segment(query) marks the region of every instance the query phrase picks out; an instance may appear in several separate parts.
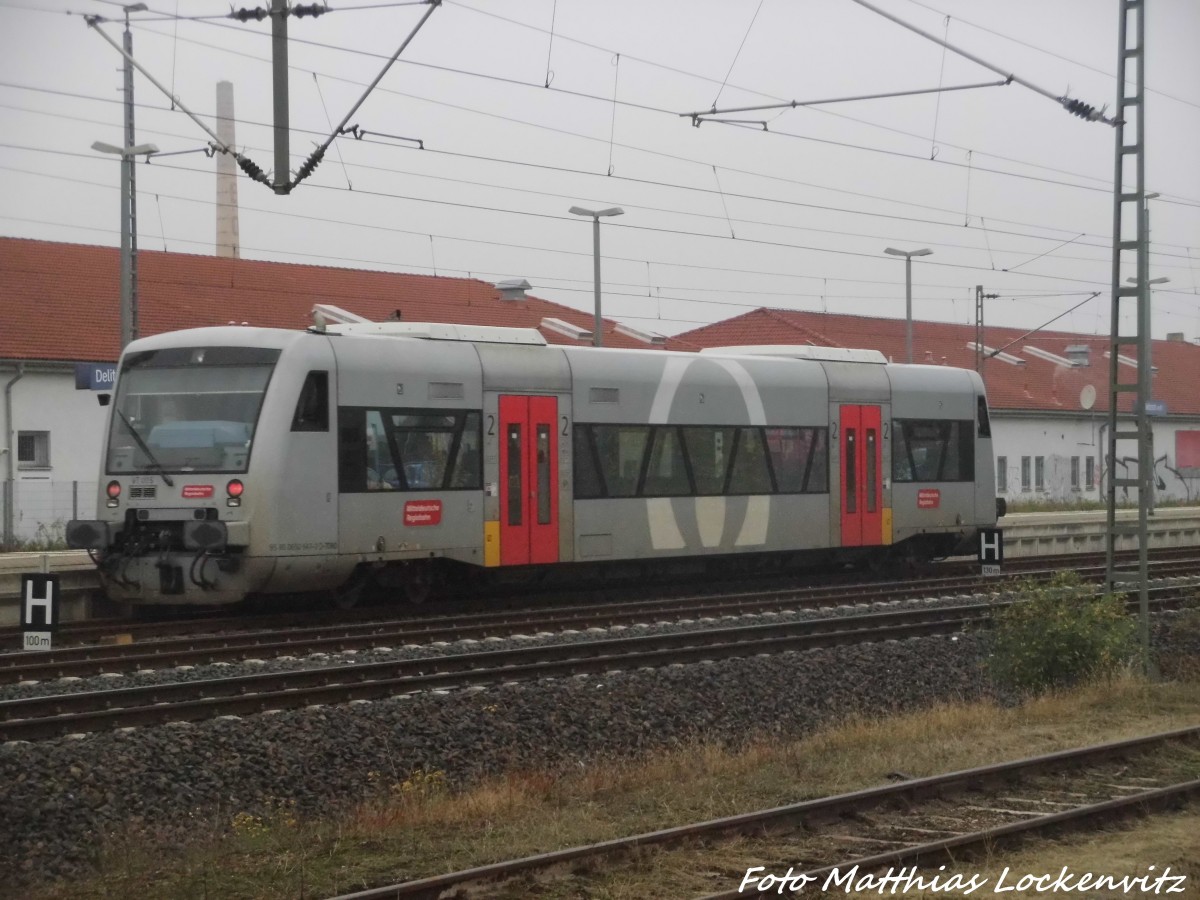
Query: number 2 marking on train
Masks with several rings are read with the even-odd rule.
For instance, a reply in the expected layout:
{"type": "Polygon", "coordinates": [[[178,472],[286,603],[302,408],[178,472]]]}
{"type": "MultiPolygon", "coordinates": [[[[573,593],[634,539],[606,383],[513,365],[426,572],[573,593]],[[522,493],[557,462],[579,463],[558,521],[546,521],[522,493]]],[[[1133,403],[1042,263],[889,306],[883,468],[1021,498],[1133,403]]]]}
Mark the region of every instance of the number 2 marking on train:
{"type": "Polygon", "coordinates": [[[564,415],[560,418],[562,418],[562,428],[561,435],[566,436],[568,433],[568,417],[564,415]]]}
{"type": "Polygon", "coordinates": [[[495,416],[491,415],[487,415],[488,424],[488,428],[487,433],[490,437],[495,434],[495,416]]]}

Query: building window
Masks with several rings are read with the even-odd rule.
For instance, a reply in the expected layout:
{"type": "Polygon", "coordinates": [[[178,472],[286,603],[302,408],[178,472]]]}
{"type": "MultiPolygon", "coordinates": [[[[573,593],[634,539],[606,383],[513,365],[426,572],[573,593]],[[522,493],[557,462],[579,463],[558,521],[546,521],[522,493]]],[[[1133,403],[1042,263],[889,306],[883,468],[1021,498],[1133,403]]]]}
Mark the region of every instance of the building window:
{"type": "Polygon", "coordinates": [[[1040,492],[1045,490],[1045,465],[1043,456],[1037,456],[1035,459],[1035,490],[1040,492]]]}
{"type": "Polygon", "coordinates": [[[997,490],[998,493],[1003,493],[1007,491],[1007,456],[998,456],[996,464],[997,490]]]}
{"type": "Polygon", "coordinates": [[[50,468],[50,454],[49,447],[50,433],[46,431],[24,431],[17,434],[17,457],[18,469],[50,468]]]}
{"type": "Polygon", "coordinates": [[[1080,480],[1080,457],[1074,455],[1071,459],[1071,489],[1074,491],[1079,491],[1081,487],[1080,480]]]}
{"type": "Polygon", "coordinates": [[[1021,460],[1021,491],[1028,493],[1031,489],[1031,458],[1027,456],[1023,456],[1021,460]]]}
{"type": "Polygon", "coordinates": [[[1096,486],[1095,473],[1095,458],[1091,456],[1086,457],[1085,474],[1086,481],[1085,484],[1087,490],[1094,490],[1096,486]]]}

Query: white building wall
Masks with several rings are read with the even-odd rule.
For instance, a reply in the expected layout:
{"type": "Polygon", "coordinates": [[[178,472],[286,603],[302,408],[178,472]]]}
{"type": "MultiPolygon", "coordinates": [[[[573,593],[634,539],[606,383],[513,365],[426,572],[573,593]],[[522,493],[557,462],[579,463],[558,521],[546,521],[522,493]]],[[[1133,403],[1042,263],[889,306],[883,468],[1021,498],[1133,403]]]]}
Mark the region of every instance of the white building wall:
{"type": "MultiPolygon", "coordinates": [[[[1064,416],[1024,416],[993,410],[993,440],[997,463],[997,494],[1013,502],[1049,502],[1104,501],[1108,474],[1104,459],[1107,448],[1107,414],[1064,416]],[[1089,456],[1093,461],[1093,478],[1089,485],[1087,476],[1089,456]],[[1002,459],[1005,468],[1003,490],[999,472],[1002,459]],[[1023,484],[1023,470],[1027,458],[1028,484],[1023,484]],[[1073,458],[1077,461],[1077,481],[1073,476],[1073,458]],[[1038,479],[1038,459],[1041,459],[1042,479],[1038,479]]],[[[1175,432],[1200,430],[1200,422],[1157,419],[1153,423],[1156,500],[1194,501],[1200,499],[1200,474],[1179,470],[1175,463],[1175,432]]],[[[1138,473],[1136,456],[1117,459],[1119,477],[1136,478],[1138,473]]],[[[1118,501],[1137,503],[1137,490],[1120,489],[1118,501]]]]}
{"type": "MultiPolygon", "coordinates": [[[[12,417],[9,441],[4,443],[11,447],[13,484],[1,496],[13,496],[13,535],[18,540],[27,541],[60,537],[66,522],[73,517],[89,518],[95,515],[102,444],[108,409],[99,405],[95,391],[75,389],[74,371],[28,372],[11,387],[12,417]],[[48,466],[31,466],[18,461],[18,435],[24,432],[46,432],[49,436],[48,466]]],[[[15,372],[9,370],[0,372],[0,384],[6,384],[15,372]]],[[[0,470],[0,478],[8,477],[6,464],[0,470]]]]}

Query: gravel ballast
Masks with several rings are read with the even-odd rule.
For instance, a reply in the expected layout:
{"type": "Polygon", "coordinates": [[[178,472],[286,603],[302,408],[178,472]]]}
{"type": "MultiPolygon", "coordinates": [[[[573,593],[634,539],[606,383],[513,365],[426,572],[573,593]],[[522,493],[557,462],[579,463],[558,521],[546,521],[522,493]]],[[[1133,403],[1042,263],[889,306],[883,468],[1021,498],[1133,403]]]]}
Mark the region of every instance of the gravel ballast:
{"type": "MultiPolygon", "coordinates": [[[[44,878],[73,876],[87,871],[102,840],[139,840],[139,834],[167,840],[184,835],[193,822],[229,824],[238,813],[262,815],[287,803],[303,814],[327,814],[379,793],[368,773],[379,772],[389,785],[420,769],[442,770],[451,786],[512,769],[551,769],[602,758],[624,757],[699,740],[737,746],[752,739],[797,737],[852,714],[878,715],[927,706],[940,701],[978,699],[990,691],[984,671],[985,637],[970,634],[919,638],[583,677],[515,683],[493,688],[416,694],[382,701],[308,708],[186,725],[136,729],[39,742],[0,744],[0,849],[1,894],[19,896],[22,886],[44,878]]],[[[1155,643],[1168,655],[1200,653],[1198,629],[1173,630],[1174,614],[1155,616],[1155,643]]]]}
{"type": "Polygon", "coordinates": [[[553,767],[603,757],[627,756],[696,739],[737,745],[747,740],[804,735],[821,723],[853,714],[910,709],[941,700],[979,697],[985,689],[978,638],[959,634],[586,677],[511,684],[492,689],[420,694],[377,702],[303,709],[257,716],[0,746],[0,866],[21,881],[79,873],[90,865],[99,839],[137,827],[164,837],[186,829],[191,817],[228,822],[239,812],[260,814],[285,801],[304,813],[327,812],[370,796],[369,771],[403,775],[424,768],[444,771],[451,785],[507,770],[553,767]]]}

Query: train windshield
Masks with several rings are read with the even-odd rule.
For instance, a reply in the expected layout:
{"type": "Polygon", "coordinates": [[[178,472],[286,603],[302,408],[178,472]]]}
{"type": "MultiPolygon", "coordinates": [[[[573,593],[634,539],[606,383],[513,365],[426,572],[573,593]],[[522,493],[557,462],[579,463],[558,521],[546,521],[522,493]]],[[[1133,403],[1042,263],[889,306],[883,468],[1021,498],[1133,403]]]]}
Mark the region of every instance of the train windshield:
{"type": "Polygon", "coordinates": [[[107,473],[163,472],[245,473],[263,397],[279,353],[276,349],[238,347],[194,347],[145,351],[126,355],[119,377],[107,454],[107,473]]]}

